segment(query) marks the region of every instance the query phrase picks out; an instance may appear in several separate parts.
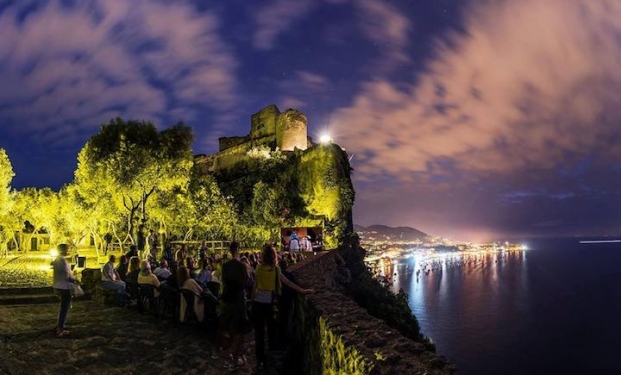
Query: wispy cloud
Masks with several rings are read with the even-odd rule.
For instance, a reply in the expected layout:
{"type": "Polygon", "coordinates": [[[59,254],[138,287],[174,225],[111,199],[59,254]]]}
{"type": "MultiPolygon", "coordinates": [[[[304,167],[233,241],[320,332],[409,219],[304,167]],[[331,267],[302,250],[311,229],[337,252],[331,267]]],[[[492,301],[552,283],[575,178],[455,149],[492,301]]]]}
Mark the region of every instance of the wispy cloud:
{"type": "MultiPolygon", "coordinates": [[[[609,174],[611,160],[621,159],[621,133],[618,126],[621,116],[621,46],[618,39],[621,34],[621,3],[613,0],[509,0],[480,2],[465,13],[465,33],[452,33],[437,40],[426,69],[409,82],[394,82],[379,73],[364,83],[350,105],[335,112],[331,126],[348,135],[341,141],[349,152],[355,154],[354,166],[357,183],[384,181],[391,177],[399,179],[400,184],[383,188],[392,196],[410,195],[418,198],[403,209],[382,204],[381,198],[361,195],[359,202],[367,207],[378,206],[372,215],[399,210],[402,222],[412,216],[433,218],[436,212],[466,212],[480,217],[470,220],[506,228],[527,224],[533,212],[552,221],[562,215],[565,223],[573,221],[586,225],[585,220],[597,217],[610,203],[601,203],[613,196],[609,194],[595,203],[580,186],[581,182],[591,185],[600,180],[589,177],[605,170],[609,177],[597,177],[609,185],[592,187],[612,193],[621,176],[609,174]],[[553,196],[546,194],[529,197],[521,212],[501,212],[496,203],[506,201],[508,192],[528,189],[528,183],[560,194],[553,196]],[[577,169],[585,159],[590,160],[589,171],[576,176],[557,173],[558,169],[577,169]],[[572,199],[573,212],[563,208],[572,199]],[[492,184],[502,180],[505,185],[492,184]]],[[[437,222],[439,229],[447,223],[437,222]]]]}
{"type": "Polygon", "coordinates": [[[304,16],[313,5],[315,1],[309,0],[274,0],[263,6],[254,13],[255,31],[253,38],[253,43],[254,47],[260,50],[269,50],[273,48],[280,34],[286,31],[295,24],[298,20],[304,16]]]}
{"type": "Polygon", "coordinates": [[[485,7],[473,9],[469,15],[466,34],[454,34],[437,42],[434,59],[415,84],[395,84],[381,77],[367,82],[349,107],[337,112],[335,125],[348,128],[351,149],[369,156],[358,170],[368,177],[386,171],[399,176],[409,176],[413,172],[428,172],[430,168],[446,169],[448,159],[452,169],[505,172],[534,165],[548,168],[565,163],[579,162],[587,154],[618,158],[621,154],[621,143],[610,141],[619,137],[616,123],[621,117],[617,104],[621,98],[621,49],[617,38],[621,31],[621,5],[614,1],[596,0],[586,3],[576,0],[553,0],[544,2],[529,0],[521,1],[487,2],[485,7]]]}
{"type": "Polygon", "coordinates": [[[24,10],[15,5],[6,8],[0,15],[0,79],[0,118],[6,123],[19,124],[19,129],[25,131],[50,127],[56,130],[47,133],[48,142],[82,132],[91,133],[101,123],[117,115],[135,118],[162,119],[174,115],[189,120],[194,119],[197,105],[210,107],[215,112],[229,108],[236,103],[237,84],[235,74],[236,60],[218,34],[219,20],[208,12],[197,12],[191,4],[183,2],[169,3],[157,1],[138,0],[130,3],[121,1],[87,1],[68,6],[56,1],[52,1],[22,15],[24,10]]]}
{"type": "Polygon", "coordinates": [[[407,17],[394,6],[388,2],[379,0],[358,0],[353,2],[359,11],[359,24],[366,37],[381,47],[385,54],[384,59],[390,59],[389,63],[409,61],[405,51],[412,26],[407,17]]]}
{"type": "Polygon", "coordinates": [[[324,94],[330,87],[330,82],[328,78],[319,74],[306,71],[296,71],[291,78],[282,81],[278,84],[278,88],[281,95],[280,104],[285,108],[290,108],[303,109],[310,103],[316,103],[318,95],[324,94]]]}

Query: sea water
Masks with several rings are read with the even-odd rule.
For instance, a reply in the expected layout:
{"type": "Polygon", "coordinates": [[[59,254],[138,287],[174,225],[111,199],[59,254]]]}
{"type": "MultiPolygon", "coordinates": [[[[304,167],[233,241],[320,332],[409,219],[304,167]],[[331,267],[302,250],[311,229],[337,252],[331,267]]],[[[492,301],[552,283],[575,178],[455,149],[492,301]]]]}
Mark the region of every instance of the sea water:
{"type": "Polygon", "coordinates": [[[401,287],[409,296],[409,303],[420,324],[422,332],[431,338],[437,347],[437,351],[456,365],[460,375],[500,374],[510,375],[525,374],[621,374],[621,243],[581,244],[579,239],[526,241],[529,250],[522,251],[461,255],[452,254],[430,259],[410,255],[393,262],[393,287],[397,292],[401,287]]]}

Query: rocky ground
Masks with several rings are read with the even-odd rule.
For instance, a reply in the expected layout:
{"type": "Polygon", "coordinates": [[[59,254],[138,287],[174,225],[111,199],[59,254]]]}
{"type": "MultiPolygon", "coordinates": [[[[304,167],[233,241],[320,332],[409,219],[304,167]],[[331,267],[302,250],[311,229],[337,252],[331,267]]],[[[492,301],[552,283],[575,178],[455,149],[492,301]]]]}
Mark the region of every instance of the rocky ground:
{"type": "MultiPolygon", "coordinates": [[[[132,309],[105,306],[91,301],[81,301],[75,300],[69,313],[68,322],[69,337],[57,338],[52,334],[58,311],[58,304],[21,305],[17,306],[0,306],[0,374],[18,375],[23,374],[159,374],[198,374],[217,375],[230,373],[224,367],[224,359],[211,359],[212,339],[205,328],[197,325],[177,325],[150,315],[143,315],[132,309]]],[[[254,367],[253,333],[247,336],[247,367],[233,373],[239,374],[252,374],[254,367]]]]}

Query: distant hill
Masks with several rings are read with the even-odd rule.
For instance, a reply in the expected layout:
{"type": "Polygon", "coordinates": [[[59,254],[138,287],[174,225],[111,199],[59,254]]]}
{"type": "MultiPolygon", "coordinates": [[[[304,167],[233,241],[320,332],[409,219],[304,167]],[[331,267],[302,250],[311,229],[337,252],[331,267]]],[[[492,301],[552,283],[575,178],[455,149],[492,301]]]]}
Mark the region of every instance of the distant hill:
{"type": "Polygon", "coordinates": [[[391,227],[384,225],[373,225],[366,227],[358,225],[354,225],[354,230],[362,235],[368,235],[374,232],[379,236],[386,237],[406,239],[410,240],[415,239],[423,239],[429,236],[427,234],[414,228],[405,226],[395,227],[391,227]]]}

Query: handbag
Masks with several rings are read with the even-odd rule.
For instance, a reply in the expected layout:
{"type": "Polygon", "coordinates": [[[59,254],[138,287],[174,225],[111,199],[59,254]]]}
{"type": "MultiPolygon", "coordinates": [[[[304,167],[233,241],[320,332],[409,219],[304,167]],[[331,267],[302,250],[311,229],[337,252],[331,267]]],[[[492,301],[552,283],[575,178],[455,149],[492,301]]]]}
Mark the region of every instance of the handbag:
{"type": "Polygon", "coordinates": [[[76,283],[72,284],[71,285],[71,295],[74,297],[80,297],[84,295],[84,291],[81,287],[81,286],[76,283]]]}

